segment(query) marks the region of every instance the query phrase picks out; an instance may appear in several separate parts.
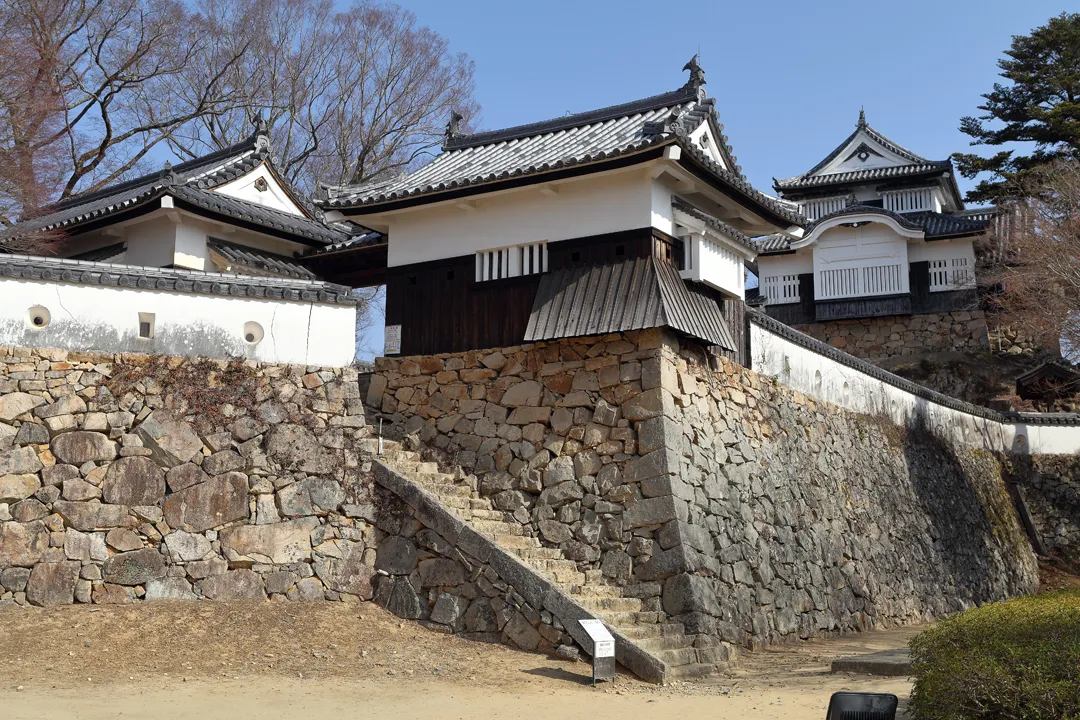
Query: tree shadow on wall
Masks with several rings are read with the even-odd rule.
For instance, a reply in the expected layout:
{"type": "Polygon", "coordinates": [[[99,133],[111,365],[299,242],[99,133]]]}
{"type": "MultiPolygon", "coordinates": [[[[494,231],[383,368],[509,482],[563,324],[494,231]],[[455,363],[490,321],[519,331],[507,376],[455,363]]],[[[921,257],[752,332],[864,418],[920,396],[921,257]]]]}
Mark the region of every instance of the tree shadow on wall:
{"type": "Polygon", "coordinates": [[[1020,568],[1018,553],[1027,550],[1029,542],[1001,479],[997,462],[991,453],[975,448],[965,449],[966,463],[961,459],[953,445],[932,432],[920,413],[909,425],[901,443],[912,488],[928,518],[931,530],[937,540],[922,538],[927,553],[941,569],[940,580],[929,595],[945,596],[945,600],[965,600],[979,604],[1027,590],[1020,568]],[[953,585],[952,598],[945,595],[953,585]]]}

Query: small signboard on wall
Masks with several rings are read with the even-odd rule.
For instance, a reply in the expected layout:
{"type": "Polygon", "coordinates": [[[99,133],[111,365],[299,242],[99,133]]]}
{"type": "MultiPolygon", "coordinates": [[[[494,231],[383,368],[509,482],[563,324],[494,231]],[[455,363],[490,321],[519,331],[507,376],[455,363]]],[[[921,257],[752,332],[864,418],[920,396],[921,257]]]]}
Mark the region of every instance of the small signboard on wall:
{"type": "Polygon", "coordinates": [[[401,352],[401,330],[402,326],[399,324],[397,325],[389,325],[385,326],[384,348],[384,355],[397,354],[401,352]]]}

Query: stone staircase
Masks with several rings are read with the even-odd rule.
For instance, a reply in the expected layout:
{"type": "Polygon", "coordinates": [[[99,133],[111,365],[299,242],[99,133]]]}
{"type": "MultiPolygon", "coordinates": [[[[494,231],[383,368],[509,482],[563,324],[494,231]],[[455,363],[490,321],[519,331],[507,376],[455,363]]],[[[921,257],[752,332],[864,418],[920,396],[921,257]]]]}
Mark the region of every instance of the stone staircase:
{"type": "Polygon", "coordinates": [[[709,650],[703,652],[694,647],[696,637],[685,634],[683,624],[667,622],[664,612],[645,610],[643,599],[623,596],[620,587],[605,584],[599,570],[591,569],[583,572],[557,548],[544,547],[538,538],[525,535],[524,528],[507,513],[495,509],[488,498],[481,497],[477,490],[475,475],[459,479],[455,474],[441,472],[436,462],[422,461],[418,453],[401,449],[397,442],[384,441],[383,462],[430,493],[451,513],[506,551],[518,557],[525,565],[557,586],[572,599],[626,639],[665,665],[664,681],[708,676],[717,669],[715,662],[707,662],[709,650]]]}

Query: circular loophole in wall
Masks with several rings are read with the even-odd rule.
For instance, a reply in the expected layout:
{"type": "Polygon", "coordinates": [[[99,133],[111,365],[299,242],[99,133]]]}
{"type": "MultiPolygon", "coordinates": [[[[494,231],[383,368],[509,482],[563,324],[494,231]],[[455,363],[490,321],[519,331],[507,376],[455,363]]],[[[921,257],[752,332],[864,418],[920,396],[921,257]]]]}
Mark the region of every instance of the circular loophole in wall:
{"type": "Polygon", "coordinates": [[[39,330],[43,329],[49,325],[51,321],[51,314],[48,309],[43,306],[37,305],[31,307],[27,310],[26,321],[28,329],[35,330],[39,330]]]}
{"type": "Polygon", "coordinates": [[[822,386],[822,375],[820,370],[816,370],[814,378],[814,384],[815,392],[820,393],[822,386]]]}
{"type": "Polygon", "coordinates": [[[264,336],[264,332],[262,327],[259,323],[252,321],[244,323],[243,334],[244,341],[250,345],[256,345],[261,342],[264,336]]]}

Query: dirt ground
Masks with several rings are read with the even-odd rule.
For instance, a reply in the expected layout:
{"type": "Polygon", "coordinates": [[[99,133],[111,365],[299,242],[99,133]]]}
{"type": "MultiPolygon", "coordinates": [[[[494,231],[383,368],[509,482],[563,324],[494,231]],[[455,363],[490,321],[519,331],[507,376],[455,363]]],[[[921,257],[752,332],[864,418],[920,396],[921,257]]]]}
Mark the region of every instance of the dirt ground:
{"type": "Polygon", "coordinates": [[[836,655],[902,646],[914,631],[909,629],[824,640],[748,655],[725,677],[658,688],[621,675],[616,682],[592,688],[588,666],[435,633],[411,623],[403,623],[373,604],[227,603],[202,602],[12,610],[0,615],[0,706],[3,718],[91,719],[125,717],[176,719],[335,717],[340,718],[588,718],[592,720],[707,711],[712,717],[798,720],[823,719],[830,693],[845,689],[893,692],[905,699],[910,687],[908,680],[829,674],[828,663],[836,655]]]}

